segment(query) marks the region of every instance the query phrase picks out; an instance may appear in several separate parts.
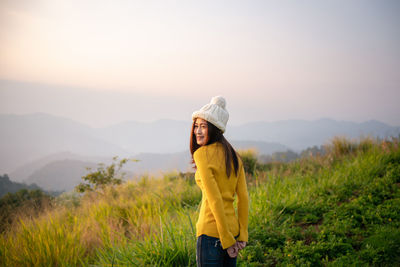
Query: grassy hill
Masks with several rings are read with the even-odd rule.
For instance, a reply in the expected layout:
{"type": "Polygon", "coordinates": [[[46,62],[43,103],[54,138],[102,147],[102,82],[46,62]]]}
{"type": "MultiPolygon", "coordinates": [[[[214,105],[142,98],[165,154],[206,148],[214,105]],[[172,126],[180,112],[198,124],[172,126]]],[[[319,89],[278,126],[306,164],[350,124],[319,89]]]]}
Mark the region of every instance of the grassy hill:
{"type": "MultiPolygon", "coordinates": [[[[399,140],[381,141],[366,139],[356,142],[343,139],[334,139],[323,156],[303,158],[291,163],[256,164],[254,174],[247,177],[251,202],[249,224],[249,244],[239,255],[238,266],[400,266],[400,157],[399,140]]],[[[138,182],[131,181],[115,187],[109,187],[102,191],[87,193],[82,196],[75,194],[65,194],[55,199],[49,209],[36,217],[24,217],[0,236],[0,263],[4,266],[23,266],[27,265],[52,266],[90,265],[101,266],[195,266],[195,226],[201,194],[194,182],[193,174],[170,173],[159,179],[144,177],[138,182]]]]}

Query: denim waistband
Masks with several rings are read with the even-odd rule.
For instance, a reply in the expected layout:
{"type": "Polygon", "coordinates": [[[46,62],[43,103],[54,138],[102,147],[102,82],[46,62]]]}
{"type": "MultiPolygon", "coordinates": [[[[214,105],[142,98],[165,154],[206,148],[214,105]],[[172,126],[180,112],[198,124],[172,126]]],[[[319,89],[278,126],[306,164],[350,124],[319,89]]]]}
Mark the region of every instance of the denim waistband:
{"type": "MultiPolygon", "coordinates": [[[[219,244],[222,247],[221,243],[219,238],[213,237],[203,234],[198,237],[199,238],[203,238],[213,241],[215,241],[215,246],[216,248],[219,244]]],[[[237,239],[239,235],[238,235],[233,238],[237,239]]]]}

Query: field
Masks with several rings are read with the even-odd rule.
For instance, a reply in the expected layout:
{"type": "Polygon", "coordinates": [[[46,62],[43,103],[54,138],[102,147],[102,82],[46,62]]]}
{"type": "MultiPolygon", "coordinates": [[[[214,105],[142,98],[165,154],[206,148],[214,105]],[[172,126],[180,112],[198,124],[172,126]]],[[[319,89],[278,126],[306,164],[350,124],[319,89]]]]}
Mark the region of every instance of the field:
{"type": "MultiPolygon", "coordinates": [[[[250,199],[249,244],[239,255],[238,266],[400,266],[400,152],[398,139],[382,140],[365,139],[352,141],[336,137],[325,149],[325,155],[311,155],[290,163],[278,163],[260,164],[255,162],[255,155],[248,151],[241,154],[246,166],[250,199]]],[[[52,200],[52,204],[39,213],[23,212],[0,237],[0,265],[5,266],[195,266],[195,229],[201,193],[194,182],[193,174],[169,173],[160,178],[144,177],[138,182],[130,181],[83,194],[74,193],[64,194],[52,200]]]]}

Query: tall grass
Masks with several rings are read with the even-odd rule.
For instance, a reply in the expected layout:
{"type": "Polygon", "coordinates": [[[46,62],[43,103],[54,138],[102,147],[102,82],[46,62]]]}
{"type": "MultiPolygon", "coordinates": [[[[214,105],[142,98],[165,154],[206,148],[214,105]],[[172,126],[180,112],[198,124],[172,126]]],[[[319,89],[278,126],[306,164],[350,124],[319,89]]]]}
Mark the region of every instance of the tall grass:
{"type": "Polygon", "coordinates": [[[83,265],[87,263],[85,255],[86,251],[86,247],[82,244],[81,239],[83,232],[78,222],[77,217],[64,210],[60,211],[55,210],[50,214],[46,214],[35,220],[21,220],[15,232],[2,237],[0,240],[1,257],[3,266],[44,266],[83,265]],[[64,219],[70,219],[69,223],[64,221],[64,219]]]}
{"type": "MultiPolygon", "coordinates": [[[[238,262],[239,266],[323,266],[367,265],[392,266],[399,262],[400,224],[400,153],[398,139],[380,141],[371,139],[353,140],[337,138],[325,147],[326,154],[301,159],[289,164],[275,163],[257,167],[248,177],[250,199],[249,246],[241,252],[238,262]]],[[[201,193],[195,184],[193,175],[170,173],[159,179],[145,176],[138,182],[131,181],[99,192],[90,192],[82,196],[71,194],[57,198],[52,209],[33,218],[22,218],[0,237],[0,265],[6,266],[195,266],[195,225],[201,193]]],[[[252,159],[254,155],[241,155],[252,159]]]]}
{"type": "Polygon", "coordinates": [[[193,222],[201,194],[198,188],[188,182],[177,174],[168,174],[161,180],[144,176],[140,182],[128,182],[115,188],[111,187],[101,192],[91,192],[82,197],[79,204],[72,205],[66,200],[66,206],[59,202],[57,208],[32,220],[27,218],[21,220],[16,227],[5,234],[0,238],[0,258],[3,266],[21,266],[25,265],[62,266],[96,264],[106,265],[110,263],[118,264],[149,265],[165,263],[171,265],[178,263],[194,264],[194,233],[193,222]]]}

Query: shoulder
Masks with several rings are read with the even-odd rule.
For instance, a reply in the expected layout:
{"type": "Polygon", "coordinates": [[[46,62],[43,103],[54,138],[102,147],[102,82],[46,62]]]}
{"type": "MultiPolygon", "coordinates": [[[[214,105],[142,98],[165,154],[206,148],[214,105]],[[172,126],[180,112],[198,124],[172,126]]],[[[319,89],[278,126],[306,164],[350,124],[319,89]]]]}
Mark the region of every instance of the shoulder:
{"type": "Polygon", "coordinates": [[[195,162],[197,158],[198,159],[203,159],[209,156],[214,155],[215,155],[215,153],[221,150],[222,150],[222,148],[221,144],[217,143],[213,143],[213,144],[202,146],[195,151],[193,155],[195,162]]]}

